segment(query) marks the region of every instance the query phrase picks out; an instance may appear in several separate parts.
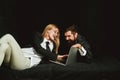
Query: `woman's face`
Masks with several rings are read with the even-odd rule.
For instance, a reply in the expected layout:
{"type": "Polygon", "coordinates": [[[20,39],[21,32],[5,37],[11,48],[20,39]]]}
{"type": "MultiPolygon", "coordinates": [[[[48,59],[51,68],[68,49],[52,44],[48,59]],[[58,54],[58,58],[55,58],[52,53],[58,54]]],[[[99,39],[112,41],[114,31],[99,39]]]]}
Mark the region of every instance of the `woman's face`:
{"type": "Polygon", "coordinates": [[[52,28],[52,29],[48,31],[50,41],[51,40],[56,40],[54,39],[58,36],[59,32],[58,28],[52,28]]]}

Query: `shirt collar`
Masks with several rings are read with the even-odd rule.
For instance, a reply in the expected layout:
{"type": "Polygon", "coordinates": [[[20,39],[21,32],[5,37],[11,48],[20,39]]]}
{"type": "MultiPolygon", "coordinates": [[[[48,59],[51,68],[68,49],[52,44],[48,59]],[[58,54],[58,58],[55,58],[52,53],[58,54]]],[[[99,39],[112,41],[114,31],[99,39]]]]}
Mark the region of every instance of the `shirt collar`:
{"type": "Polygon", "coordinates": [[[52,43],[51,41],[46,39],[45,37],[43,40],[43,42],[47,42],[52,43]]]}

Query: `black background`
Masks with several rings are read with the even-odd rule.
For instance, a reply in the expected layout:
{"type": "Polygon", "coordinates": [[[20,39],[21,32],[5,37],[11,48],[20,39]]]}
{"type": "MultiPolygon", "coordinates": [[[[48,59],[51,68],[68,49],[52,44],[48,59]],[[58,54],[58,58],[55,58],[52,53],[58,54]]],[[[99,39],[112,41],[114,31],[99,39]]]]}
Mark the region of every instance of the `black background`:
{"type": "Polygon", "coordinates": [[[79,27],[79,32],[86,37],[86,38],[91,45],[93,53],[95,56],[100,57],[110,55],[115,57],[119,59],[120,58],[119,47],[119,12],[118,2],[111,0],[108,1],[104,0],[98,0],[100,1],[94,0],[77,0],[79,1],[71,0],[63,0],[65,1],[59,0],[61,1],[55,0],[56,1],[48,0],[44,1],[40,0],[23,0],[25,1],[19,0],[1,0],[0,3],[0,36],[1,36],[7,33],[11,33],[14,36],[21,46],[22,46],[26,45],[30,43],[32,39],[31,38],[33,30],[37,29],[38,30],[41,32],[47,24],[52,23],[56,24],[59,26],[61,33],[61,52],[65,53],[64,52],[65,48],[63,48],[64,46],[64,38],[63,33],[65,28],[73,24],[77,24],[79,27]]]}

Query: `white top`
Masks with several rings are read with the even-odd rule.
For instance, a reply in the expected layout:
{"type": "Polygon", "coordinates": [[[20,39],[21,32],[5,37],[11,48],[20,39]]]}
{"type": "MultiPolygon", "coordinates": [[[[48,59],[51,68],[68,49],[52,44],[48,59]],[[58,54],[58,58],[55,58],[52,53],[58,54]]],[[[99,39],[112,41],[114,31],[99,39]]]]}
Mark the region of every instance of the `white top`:
{"type": "Polygon", "coordinates": [[[46,49],[46,42],[49,42],[49,45],[48,45],[51,51],[53,50],[53,42],[51,42],[51,41],[46,39],[45,37],[43,41],[40,45],[45,49],[46,49]]]}
{"type": "MultiPolygon", "coordinates": [[[[40,63],[41,59],[42,61],[42,56],[38,56],[37,53],[33,47],[28,47],[30,48],[22,48],[22,49],[24,56],[31,59],[31,62],[30,67],[35,66],[40,63]]],[[[46,48],[46,42],[48,41],[49,42],[49,46],[51,51],[52,51],[53,47],[53,43],[50,41],[49,41],[48,40],[44,38],[42,43],[40,44],[42,48],[43,47],[45,50],[46,48]]],[[[40,54],[39,53],[39,55],[40,55],[40,54]]]]}

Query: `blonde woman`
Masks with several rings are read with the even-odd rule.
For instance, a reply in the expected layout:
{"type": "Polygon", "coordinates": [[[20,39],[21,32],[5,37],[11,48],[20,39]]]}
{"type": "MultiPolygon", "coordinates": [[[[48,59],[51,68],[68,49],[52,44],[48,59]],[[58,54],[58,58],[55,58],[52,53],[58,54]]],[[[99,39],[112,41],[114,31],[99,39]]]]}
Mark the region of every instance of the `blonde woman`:
{"type": "Polygon", "coordinates": [[[58,27],[54,24],[50,24],[46,26],[42,34],[41,34],[38,32],[35,33],[35,37],[33,41],[33,45],[36,51],[41,54],[42,58],[42,59],[41,63],[45,63],[50,61],[48,60],[52,60],[56,61],[56,60],[60,61],[64,60],[65,57],[67,57],[67,55],[58,55],[58,50],[60,42],[59,41],[59,37],[60,35],[58,27]],[[46,42],[49,42],[49,46],[50,50],[47,50],[46,45],[47,45],[46,42]]]}
{"type": "Polygon", "coordinates": [[[45,28],[42,34],[43,35],[37,34],[39,33],[35,34],[35,38],[33,42],[33,47],[27,48],[21,48],[17,42],[11,34],[7,34],[0,38],[0,66],[1,66],[3,62],[9,66],[12,68],[10,69],[21,70],[22,70],[30,68],[34,66],[36,66],[42,62],[46,62],[50,60],[58,60],[60,61],[65,57],[67,56],[61,55],[56,54],[58,53],[59,43],[59,30],[56,25],[52,24],[48,24],[45,28]],[[45,42],[48,41],[49,43],[50,50],[51,51],[47,50],[45,42]]]}

